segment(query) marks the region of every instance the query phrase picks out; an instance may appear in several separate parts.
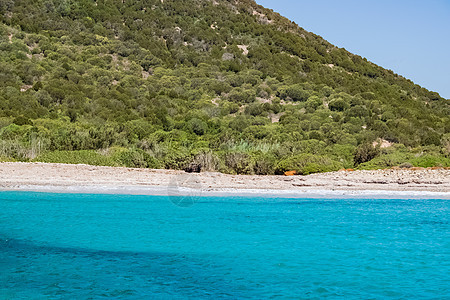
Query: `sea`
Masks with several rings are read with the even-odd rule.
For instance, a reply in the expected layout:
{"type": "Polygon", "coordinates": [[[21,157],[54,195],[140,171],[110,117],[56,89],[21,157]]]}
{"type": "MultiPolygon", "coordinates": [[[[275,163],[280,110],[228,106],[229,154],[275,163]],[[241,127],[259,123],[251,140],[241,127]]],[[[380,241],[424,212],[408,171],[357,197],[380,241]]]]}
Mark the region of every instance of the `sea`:
{"type": "Polygon", "coordinates": [[[243,197],[163,196],[21,192],[0,192],[0,299],[324,299],[450,299],[450,200],[433,199],[305,198],[243,197]]]}

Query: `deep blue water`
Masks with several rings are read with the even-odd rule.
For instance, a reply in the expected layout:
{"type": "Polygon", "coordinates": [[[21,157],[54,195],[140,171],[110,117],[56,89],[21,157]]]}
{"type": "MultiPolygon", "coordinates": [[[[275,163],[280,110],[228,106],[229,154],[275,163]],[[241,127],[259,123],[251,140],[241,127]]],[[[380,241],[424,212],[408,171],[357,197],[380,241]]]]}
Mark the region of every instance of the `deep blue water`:
{"type": "Polygon", "coordinates": [[[311,199],[219,198],[199,198],[191,207],[178,207],[168,197],[147,196],[32,193],[28,192],[0,192],[0,299],[99,299],[103,298],[126,299],[269,298],[284,298],[407,299],[450,299],[450,200],[311,199]]]}

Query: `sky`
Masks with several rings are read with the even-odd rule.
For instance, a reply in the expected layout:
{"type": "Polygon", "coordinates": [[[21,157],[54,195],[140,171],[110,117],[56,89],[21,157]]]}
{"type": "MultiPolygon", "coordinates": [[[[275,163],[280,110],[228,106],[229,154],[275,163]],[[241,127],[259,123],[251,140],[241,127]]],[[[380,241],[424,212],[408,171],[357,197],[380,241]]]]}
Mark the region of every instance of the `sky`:
{"type": "Polygon", "coordinates": [[[255,0],[258,4],[271,9],[290,19],[306,30],[321,36],[331,43],[363,57],[385,68],[390,69],[397,73],[430,90],[438,92],[443,98],[450,99],[450,0],[354,0],[255,0]]]}

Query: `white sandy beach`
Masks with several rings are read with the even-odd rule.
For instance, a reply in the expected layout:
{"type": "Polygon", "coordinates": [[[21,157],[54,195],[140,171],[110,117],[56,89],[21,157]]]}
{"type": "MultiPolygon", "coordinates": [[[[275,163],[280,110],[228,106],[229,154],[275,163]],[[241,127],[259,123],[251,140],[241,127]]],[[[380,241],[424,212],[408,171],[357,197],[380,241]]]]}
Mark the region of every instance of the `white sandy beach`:
{"type": "Polygon", "coordinates": [[[79,165],[37,163],[6,162],[0,164],[0,190],[38,191],[55,192],[72,192],[162,195],[196,192],[206,196],[245,195],[261,195],[285,197],[340,197],[350,196],[363,197],[378,196],[410,198],[433,198],[450,199],[450,170],[439,169],[354,171],[343,171],[302,176],[273,176],[229,175],[218,173],[211,173],[189,174],[182,171],[141,169],[79,165]]]}

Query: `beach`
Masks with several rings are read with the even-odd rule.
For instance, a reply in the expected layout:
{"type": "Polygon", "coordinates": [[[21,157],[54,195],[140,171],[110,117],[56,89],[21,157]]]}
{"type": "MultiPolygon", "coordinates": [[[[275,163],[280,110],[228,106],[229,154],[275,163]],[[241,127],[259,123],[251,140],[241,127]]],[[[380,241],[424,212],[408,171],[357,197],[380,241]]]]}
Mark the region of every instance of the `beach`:
{"type": "Polygon", "coordinates": [[[212,172],[194,173],[187,173],[183,171],[169,170],[139,169],[134,168],[42,163],[6,162],[0,164],[0,190],[58,192],[104,193],[158,195],[188,194],[194,191],[198,194],[209,196],[246,195],[293,196],[297,197],[308,196],[316,197],[325,196],[364,196],[377,195],[411,197],[427,197],[450,198],[450,170],[430,168],[426,169],[417,168],[413,169],[395,169],[364,171],[348,171],[344,170],[335,172],[314,174],[303,176],[268,176],[246,175],[231,175],[212,172]]]}

